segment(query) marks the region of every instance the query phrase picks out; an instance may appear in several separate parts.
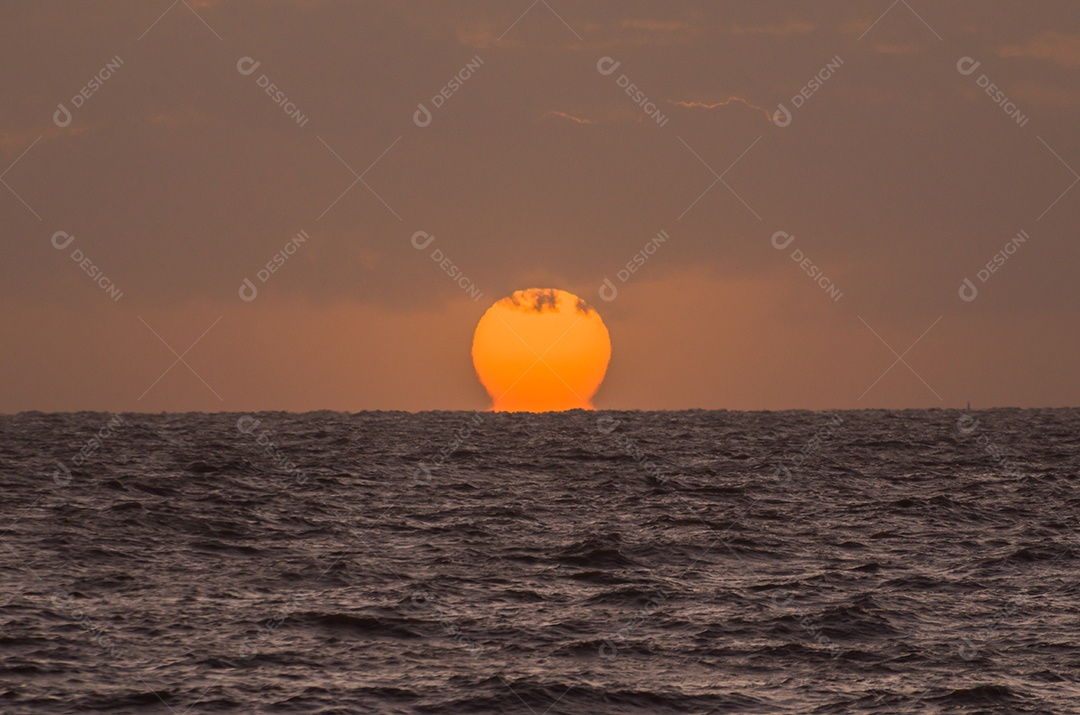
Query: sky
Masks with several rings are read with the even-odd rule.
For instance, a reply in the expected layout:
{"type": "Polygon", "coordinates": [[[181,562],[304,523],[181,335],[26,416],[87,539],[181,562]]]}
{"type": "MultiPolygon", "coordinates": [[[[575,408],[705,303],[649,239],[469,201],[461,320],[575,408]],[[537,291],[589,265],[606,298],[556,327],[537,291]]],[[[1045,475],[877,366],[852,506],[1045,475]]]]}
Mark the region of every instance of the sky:
{"type": "Polygon", "coordinates": [[[549,0],[381,3],[231,0],[25,0],[0,7],[0,370],[0,411],[486,410],[490,403],[469,358],[473,331],[487,307],[518,289],[555,288],[577,294],[596,309],[610,332],[613,357],[594,404],[600,409],[802,409],[1072,406],[1080,405],[1080,241],[1080,76],[1080,15],[1073,0],[1000,1],[620,2],[549,0]]]}

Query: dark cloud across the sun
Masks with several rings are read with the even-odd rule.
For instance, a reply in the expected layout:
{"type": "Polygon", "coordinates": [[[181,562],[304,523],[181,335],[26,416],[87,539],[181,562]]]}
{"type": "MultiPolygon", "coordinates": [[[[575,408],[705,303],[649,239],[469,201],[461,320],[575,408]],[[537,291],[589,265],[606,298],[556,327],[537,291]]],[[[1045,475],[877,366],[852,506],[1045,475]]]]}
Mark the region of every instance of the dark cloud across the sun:
{"type": "MultiPolygon", "coordinates": [[[[555,311],[559,309],[559,305],[563,298],[556,289],[531,288],[517,291],[500,300],[502,304],[513,307],[518,310],[539,313],[555,311]]],[[[583,315],[588,315],[596,310],[584,299],[576,296],[573,308],[583,315]]]]}
{"type": "Polygon", "coordinates": [[[500,302],[521,311],[541,313],[556,310],[558,303],[557,289],[540,289],[534,288],[517,291],[503,299],[500,302]]]}

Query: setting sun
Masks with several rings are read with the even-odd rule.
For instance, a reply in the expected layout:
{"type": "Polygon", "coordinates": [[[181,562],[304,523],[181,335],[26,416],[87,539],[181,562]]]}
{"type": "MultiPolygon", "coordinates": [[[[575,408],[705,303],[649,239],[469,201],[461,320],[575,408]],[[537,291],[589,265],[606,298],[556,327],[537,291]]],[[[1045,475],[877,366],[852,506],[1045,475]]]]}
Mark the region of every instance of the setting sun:
{"type": "Polygon", "coordinates": [[[609,333],[598,313],[583,300],[568,292],[552,289],[527,289],[500,300],[488,309],[477,325],[472,348],[473,363],[480,380],[491,397],[494,411],[524,411],[537,412],[576,409],[593,409],[591,399],[603,380],[611,354],[609,333]]]}

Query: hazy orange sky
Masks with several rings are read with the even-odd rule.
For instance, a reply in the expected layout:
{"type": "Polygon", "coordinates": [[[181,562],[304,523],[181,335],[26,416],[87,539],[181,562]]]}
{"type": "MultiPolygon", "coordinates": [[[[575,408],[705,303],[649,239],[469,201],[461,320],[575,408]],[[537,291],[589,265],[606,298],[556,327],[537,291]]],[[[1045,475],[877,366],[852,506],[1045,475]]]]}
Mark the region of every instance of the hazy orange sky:
{"type": "Polygon", "coordinates": [[[138,0],[87,3],[35,0],[0,7],[0,248],[0,410],[487,409],[489,402],[469,360],[473,329],[490,304],[520,288],[559,288],[581,296],[599,311],[612,336],[612,364],[594,403],[599,408],[791,409],[1080,405],[1080,241],[1080,15],[1073,0],[1035,2],[892,0],[856,2],[566,2],[355,3],[312,0],[138,0]]]}

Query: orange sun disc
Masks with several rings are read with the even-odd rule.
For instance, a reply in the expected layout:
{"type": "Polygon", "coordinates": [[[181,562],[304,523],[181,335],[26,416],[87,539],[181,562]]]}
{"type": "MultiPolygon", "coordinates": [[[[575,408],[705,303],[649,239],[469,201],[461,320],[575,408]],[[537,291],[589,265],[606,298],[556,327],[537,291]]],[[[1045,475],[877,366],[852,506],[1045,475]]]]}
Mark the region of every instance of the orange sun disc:
{"type": "Polygon", "coordinates": [[[479,378],[493,401],[492,410],[537,412],[576,409],[594,409],[591,400],[604,378],[611,354],[609,333],[597,311],[580,298],[570,293],[554,289],[529,289],[515,292],[497,302],[484,313],[476,328],[472,349],[473,363],[479,378]]]}

